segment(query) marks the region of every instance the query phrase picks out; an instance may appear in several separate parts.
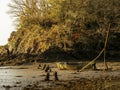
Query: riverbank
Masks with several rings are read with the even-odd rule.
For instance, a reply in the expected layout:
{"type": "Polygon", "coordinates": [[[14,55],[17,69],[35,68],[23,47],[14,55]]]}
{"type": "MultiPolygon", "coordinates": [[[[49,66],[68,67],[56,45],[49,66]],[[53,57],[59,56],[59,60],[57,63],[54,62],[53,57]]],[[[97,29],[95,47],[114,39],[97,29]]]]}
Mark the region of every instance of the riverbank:
{"type": "Polygon", "coordinates": [[[13,66],[8,66],[0,67],[0,89],[3,90],[6,88],[8,88],[11,90],[99,90],[97,89],[101,90],[101,88],[104,90],[119,90],[120,80],[120,62],[108,62],[108,66],[112,69],[108,71],[104,71],[101,69],[104,69],[104,65],[103,62],[99,62],[96,66],[97,66],[98,70],[94,71],[95,70],[85,70],[81,72],[79,72],[76,70],[60,70],[57,68],[55,63],[43,63],[50,66],[51,70],[50,75],[50,79],[49,81],[45,81],[45,78],[47,73],[43,70],[38,68],[39,63],[29,65],[13,66]],[[56,81],[54,79],[54,74],[55,70],[58,74],[58,79],[60,80],[56,81]]]}

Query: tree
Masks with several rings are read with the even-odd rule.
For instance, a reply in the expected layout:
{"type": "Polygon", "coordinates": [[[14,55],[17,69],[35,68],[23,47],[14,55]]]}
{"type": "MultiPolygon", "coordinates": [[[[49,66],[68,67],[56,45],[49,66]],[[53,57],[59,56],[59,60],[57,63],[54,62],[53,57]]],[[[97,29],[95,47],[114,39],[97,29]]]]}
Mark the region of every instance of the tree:
{"type": "Polygon", "coordinates": [[[16,50],[20,51],[20,49],[24,47],[28,49],[23,49],[27,52],[35,52],[39,51],[43,52],[53,46],[55,46],[59,47],[65,51],[67,51],[69,47],[74,49],[74,51],[79,51],[83,52],[87,51],[92,52],[97,51],[103,47],[103,43],[105,38],[106,32],[107,27],[110,22],[112,30],[113,31],[119,31],[120,21],[120,12],[119,14],[120,8],[119,9],[120,4],[120,0],[70,0],[11,0],[14,1],[8,5],[11,7],[10,13],[16,16],[19,23],[18,24],[18,30],[16,34],[15,35],[16,39],[12,41],[15,41],[13,42],[19,41],[19,43],[12,45],[19,48],[16,50]],[[39,50],[34,50],[37,48],[39,50]],[[33,47],[35,48],[33,50],[32,46],[33,47]],[[24,43],[28,43],[27,45],[24,43]]]}

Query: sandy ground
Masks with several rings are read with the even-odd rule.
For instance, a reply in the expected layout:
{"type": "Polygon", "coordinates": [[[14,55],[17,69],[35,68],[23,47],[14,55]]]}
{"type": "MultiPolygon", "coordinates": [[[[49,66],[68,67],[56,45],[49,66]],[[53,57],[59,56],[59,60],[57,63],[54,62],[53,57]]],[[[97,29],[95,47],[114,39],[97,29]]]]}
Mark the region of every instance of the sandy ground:
{"type": "MultiPolygon", "coordinates": [[[[100,69],[102,69],[104,68],[104,64],[102,63],[97,63],[97,67],[99,70],[95,71],[91,70],[87,70],[80,72],[79,72],[76,70],[60,70],[57,68],[55,63],[45,63],[50,66],[52,70],[52,72],[50,72],[50,81],[44,81],[44,80],[46,76],[46,72],[44,70],[38,69],[38,64],[40,63],[33,64],[35,65],[30,65],[14,66],[10,66],[0,67],[0,90],[31,90],[30,87],[37,85],[36,87],[38,88],[32,90],[42,90],[44,89],[42,88],[54,88],[54,86],[58,85],[60,88],[60,83],[66,83],[66,81],[74,81],[79,80],[84,78],[89,79],[104,77],[109,77],[120,78],[120,62],[108,62],[108,66],[112,69],[109,71],[104,71],[100,69]],[[54,72],[57,71],[58,75],[59,81],[54,81],[54,72]],[[25,89],[26,88],[28,89],[25,89]]],[[[118,84],[120,84],[120,81],[112,82],[118,84]]]]}

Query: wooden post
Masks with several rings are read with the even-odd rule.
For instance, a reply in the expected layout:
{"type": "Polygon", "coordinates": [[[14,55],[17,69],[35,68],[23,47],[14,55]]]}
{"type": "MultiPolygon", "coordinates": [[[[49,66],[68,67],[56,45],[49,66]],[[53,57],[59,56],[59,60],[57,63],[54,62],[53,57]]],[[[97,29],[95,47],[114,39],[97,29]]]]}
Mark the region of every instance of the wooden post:
{"type": "Polygon", "coordinates": [[[56,81],[60,80],[58,78],[58,75],[56,71],[54,73],[54,80],[56,81]]]}
{"type": "Polygon", "coordinates": [[[88,66],[94,62],[100,57],[103,52],[104,54],[104,60],[105,70],[108,70],[108,66],[106,62],[106,48],[109,34],[110,30],[110,25],[111,27],[110,23],[109,25],[106,37],[104,45],[104,47],[98,55],[91,61],[80,70],[81,71],[88,67],[88,66]]]}
{"type": "Polygon", "coordinates": [[[91,61],[89,63],[83,67],[82,68],[80,71],[82,71],[94,62],[99,58],[104,51],[104,47],[97,56],[91,61]]]}
{"type": "Polygon", "coordinates": [[[49,72],[52,72],[51,68],[49,68],[49,72]]]}
{"type": "Polygon", "coordinates": [[[109,35],[110,29],[110,24],[109,24],[107,33],[104,45],[104,60],[105,70],[108,70],[108,66],[106,60],[106,48],[109,35]]]}
{"type": "Polygon", "coordinates": [[[45,81],[49,81],[50,79],[50,73],[48,71],[45,78],[45,81]]]}
{"type": "Polygon", "coordinates": [[[34,64],[38,63],[37,62],[36,58],[34,61],[34,64]]]}
{"type": "Polygon", "coordinates": [[[93,63],[92,66],[93,70],[97,70],[96,65],[96,63],[93,63]]]}

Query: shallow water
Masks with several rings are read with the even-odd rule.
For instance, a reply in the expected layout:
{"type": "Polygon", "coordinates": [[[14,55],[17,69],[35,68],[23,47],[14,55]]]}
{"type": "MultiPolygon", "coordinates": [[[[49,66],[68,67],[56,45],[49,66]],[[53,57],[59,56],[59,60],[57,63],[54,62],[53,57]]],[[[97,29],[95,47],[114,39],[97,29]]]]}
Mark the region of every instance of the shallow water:
{"type": "Polygon", "coordinates": [[[11,67],[7,66],[9,67],[0,67],[0,90],[21,90],[23,89],[21,88],[29,84],[32,84],[37,81],[42,80],[42,71],[38,70],[40,69],[35,69],[34,65],[33,68],[30,66],[25,66],[24,68],[22,67],[24,69],[20,69],[22,68],[18,66],[11,66],[13,67],[9,66],[11,67]],[[10,86],[10,89],[4,89],[7,87],[5,86],[10,86]]]}

